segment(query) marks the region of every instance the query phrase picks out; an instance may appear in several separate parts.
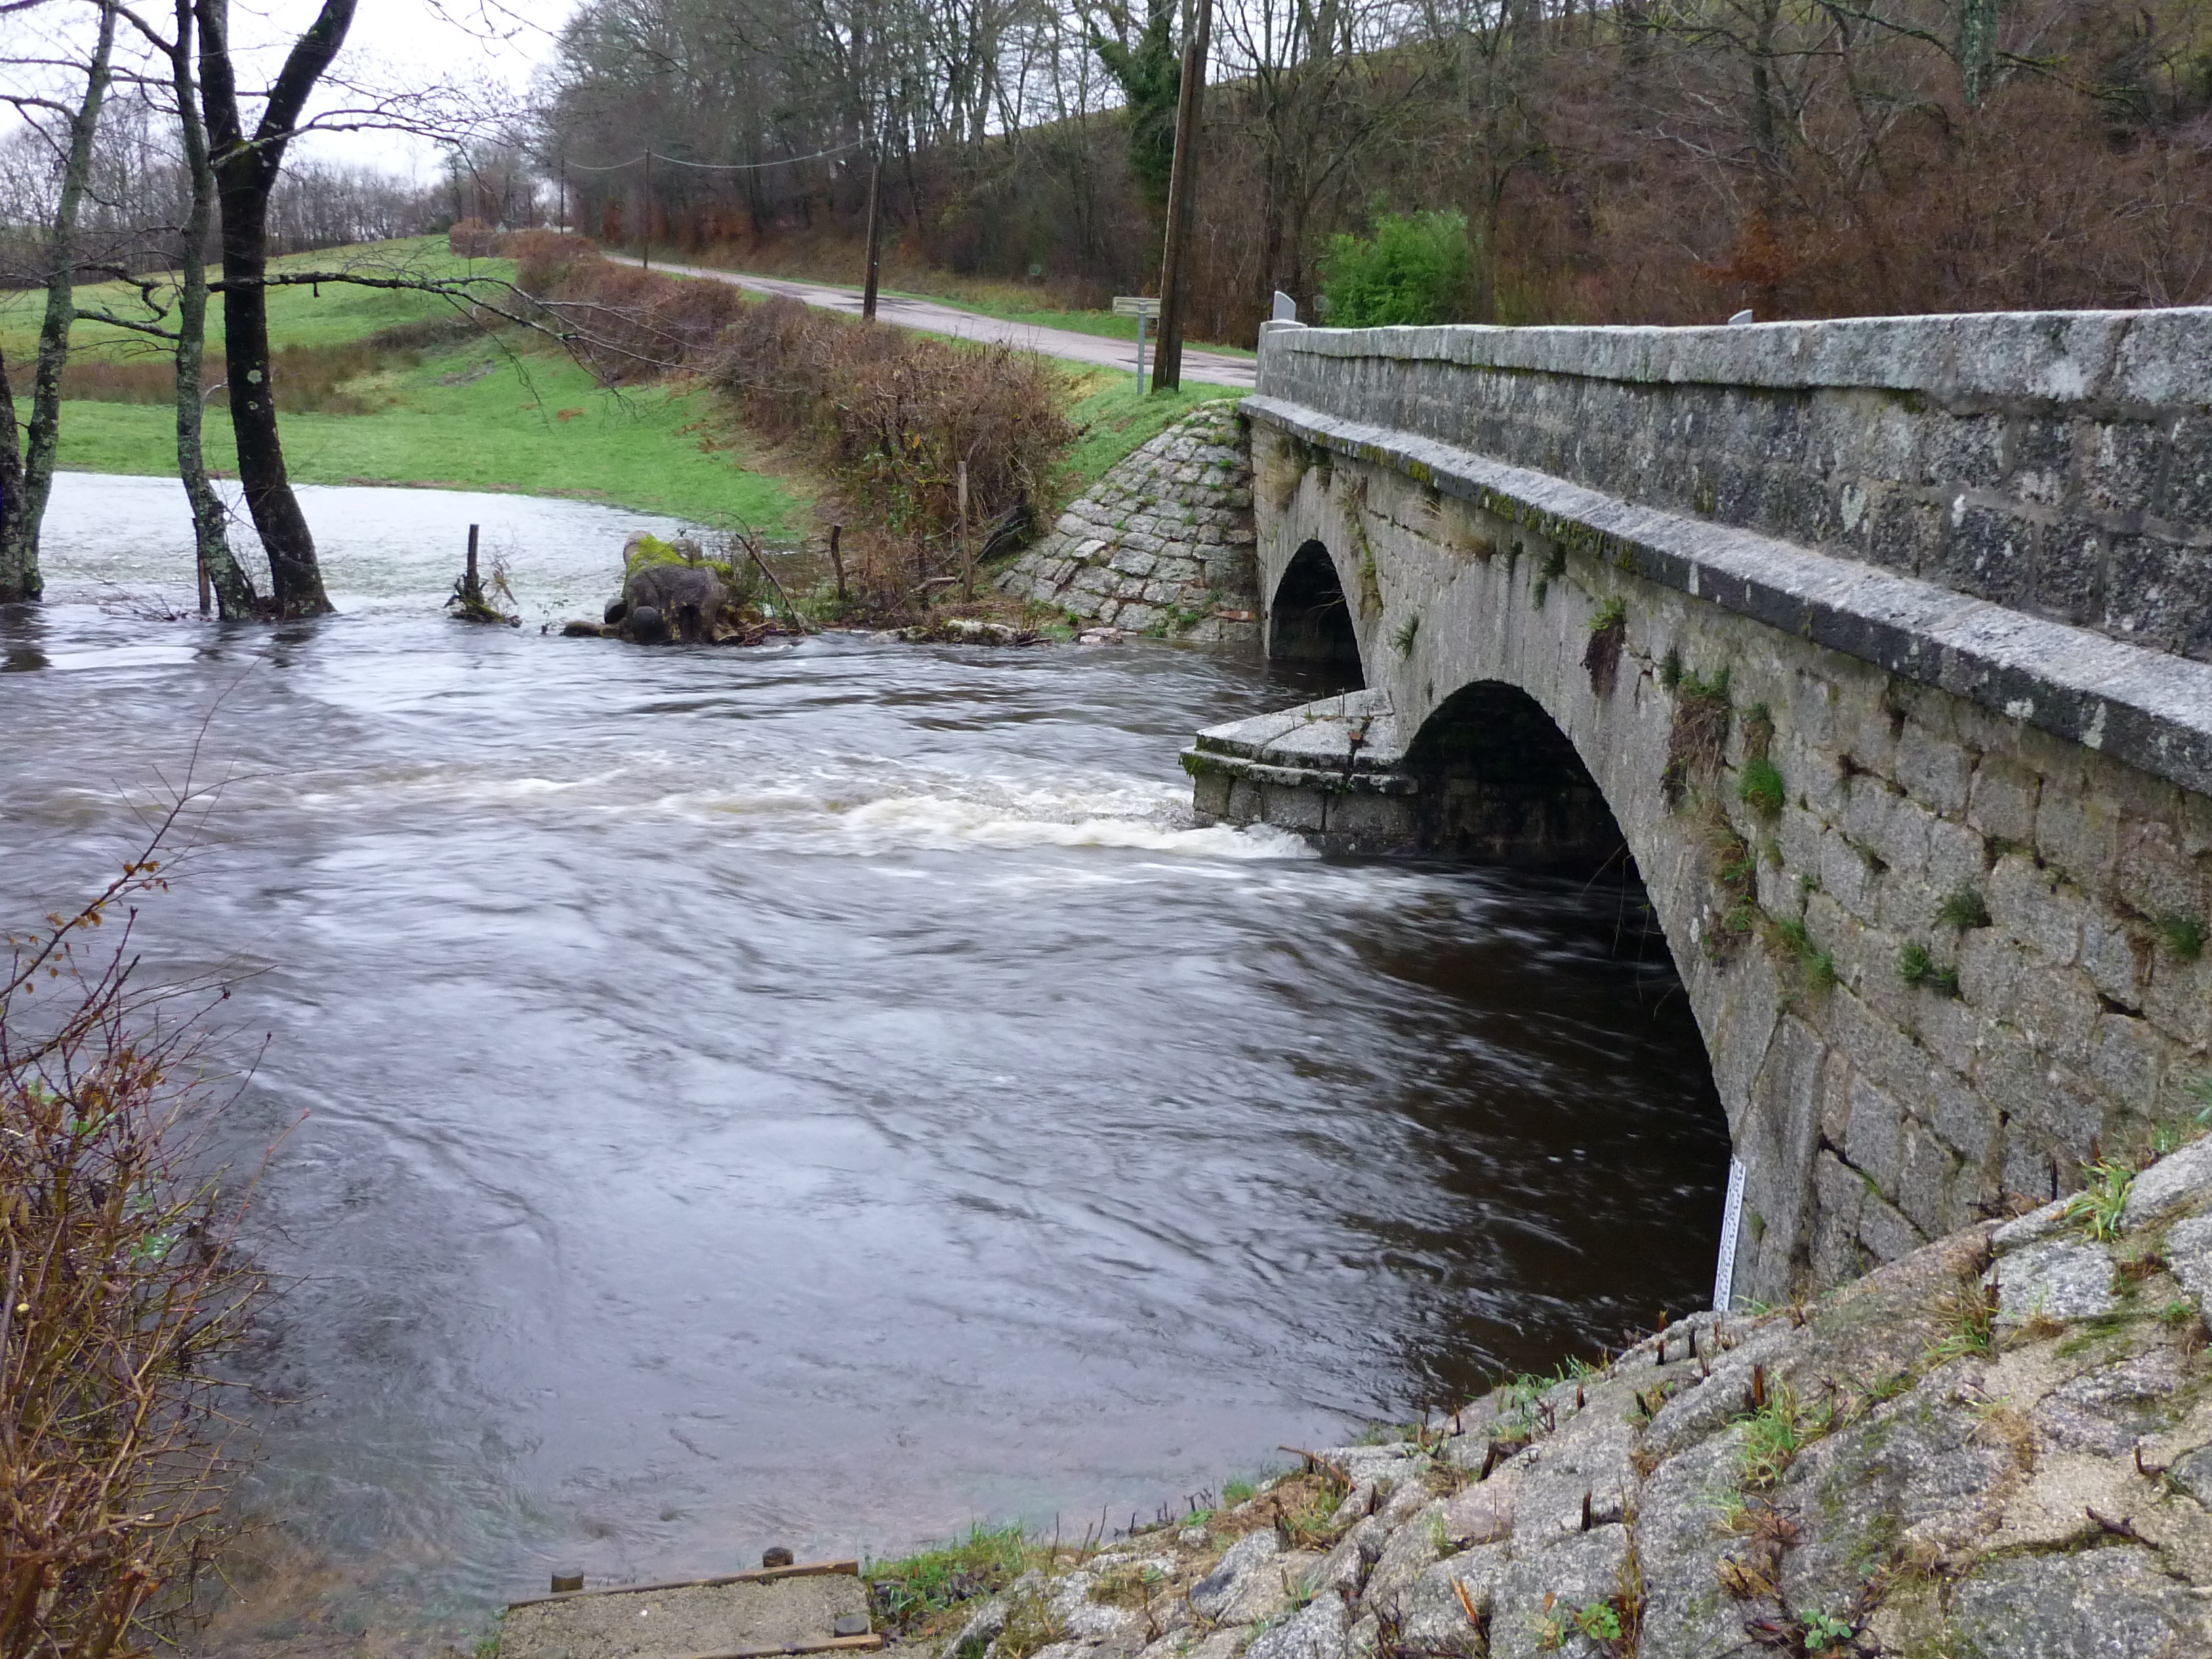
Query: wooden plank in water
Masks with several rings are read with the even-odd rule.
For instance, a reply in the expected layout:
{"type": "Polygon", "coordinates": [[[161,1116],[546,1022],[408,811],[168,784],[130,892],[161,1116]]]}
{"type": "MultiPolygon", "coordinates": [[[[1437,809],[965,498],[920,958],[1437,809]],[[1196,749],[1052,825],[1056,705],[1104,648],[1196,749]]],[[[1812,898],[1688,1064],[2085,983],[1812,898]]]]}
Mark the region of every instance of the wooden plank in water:
{"type": "MultiPolygon", "coordinates": [[[[798,1577],[841,1575],[858,1577],[859,1565],[857,1559],[808,1563],[690,1579],[562,1592],[509,1601],[508,1608],[571,1601],[580,1598],[659,1592],[689,1588],[710,1588],[798,1577]]],[[[828,1650],[779,1647],[759,1650],[764,1653],[807,1652],[828,1650]]],[[[833,1638],[846,1645],[869,1640],[866,1638],[833,1638]]]]}

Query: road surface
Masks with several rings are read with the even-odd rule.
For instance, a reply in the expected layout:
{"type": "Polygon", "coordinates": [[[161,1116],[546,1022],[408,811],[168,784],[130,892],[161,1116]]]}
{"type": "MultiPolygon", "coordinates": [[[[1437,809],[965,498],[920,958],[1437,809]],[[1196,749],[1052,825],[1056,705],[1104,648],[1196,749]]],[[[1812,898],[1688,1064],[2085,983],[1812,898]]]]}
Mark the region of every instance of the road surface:
{"type": "MultiPolygon", "coordinates": [[[[1135,343],[994,318],[938,301],[880,295],[878,319],[896,325],[959,338],[1003,343],[1081,363],[1134,370],[1135,343]]],[[[858,315],[863,304],[860,291],[835,286],[663,262],[652,269],[679,276],[724,281],[755,293],[787,295],[810,305],[858,315]]],[[[1183,380],[1247,389],[1256,386],[1256,361],[1185,347],[1182,363],[1183,380]]],[[[1146,348],[1148,368],[1152,354],[1150,341],[1146,348]]]]}

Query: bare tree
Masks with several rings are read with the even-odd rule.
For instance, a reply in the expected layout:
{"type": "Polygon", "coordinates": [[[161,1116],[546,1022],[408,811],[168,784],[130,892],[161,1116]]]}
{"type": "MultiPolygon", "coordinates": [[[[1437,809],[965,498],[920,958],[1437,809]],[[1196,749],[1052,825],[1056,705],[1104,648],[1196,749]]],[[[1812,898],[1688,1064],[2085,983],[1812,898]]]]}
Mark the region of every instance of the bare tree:
{"type": "Polygon", "coordinates": [[[204,255],[213,221],[216,183],[193,76],[194,0],[175,0],[174,37],[167,40],[141,23],[138,27],[169,60],[179,137],[190,180],[190,203],[179,247],[176,340],[174,347],[177,449],[180,477],[192,516],[197,563],[212,591],[222,617],[240,620],[258,614],[260,606],[249,577],[234,554],[228,538],[228,512],[207,476],[203,447],[203,371],[208,293],[204,255]]]}
{"type": "Polygon", "coordinates": [[[281,616],[325,614],[332,608],[325,588],[312,533],[286,472],[272,386],[266,301],[268,208],[287,147],[299,128],[307,99],[338,52],[355,14],[356,0],[325,0],[316,18],[291,47],[250,137],[244,125],[231,42],[228,0],[194,0],[199,39],[201,102],[216,181],[221,216],[227,385],[245,500],[270,561],[272,604],[281,616]]]}
{"type": "Polygon", "coordinates": [[[0,362],[0,603],[38,599],[44,586],[39,562],[39,533],[51,489],[59,434],[61,380],[75,315],[74,285],[77,265],[76,231],[102,106],[111,78],[118,9],[115,0],[97,0],[95,41],[83,67],[83,93],[71,104],[24,92],[8,96],[19,111],[60,117],[64,137],[60,185],[45,259],[46,301],[36,353],[32,411],[27,429],[19,435],[12,387],[0,362]]]}

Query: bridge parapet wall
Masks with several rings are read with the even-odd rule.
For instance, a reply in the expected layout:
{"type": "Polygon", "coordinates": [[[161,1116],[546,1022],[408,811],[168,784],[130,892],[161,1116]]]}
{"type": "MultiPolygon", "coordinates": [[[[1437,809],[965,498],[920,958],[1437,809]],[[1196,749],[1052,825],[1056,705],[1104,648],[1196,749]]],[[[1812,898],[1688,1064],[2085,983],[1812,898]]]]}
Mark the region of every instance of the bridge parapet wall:
{"type": "Polygon", "coordinates": [[[1281,330],[1267,337],[1261,391],[1346,418],[1429,438],[1631,500],[1820,549],[2034,615],[2212,661],[2212,311],[2013,313],[1686,328],[1281,330]]]}
{"type": "MultiPolygon", "coordinates": [[[[1923,455],[1978,416],[1954,412],[1989,385],[1954,373],[1945,402],[1916,386],[1776,386],[1815,357],[1839,383],[1842,348],[1805,331],[1766,332],[1796,363],[1764,362],[1757,329],[1727,331],[1285,331],[1263,341],[1260,394],[1250,400],[1262,592],[1271,599],[1294,554],[1317,541],[1336,563],[1368,679],[1409,739],[1460,687],[1492,680],[1524,690],[1557,722],[1602,791],[1637,860],[1705,1036],[1756,1218],[1738,1249],[1737,1292],[1767,1299],[1846,1278],[1969,1220],[2080,1185],[2087,1163],[2130,1152],[2198,1108],[2190,1089],[2212,1066],[2212,665],[2149,641],[2030,613],[1847,544],[1786,537],[1699,509],[1688,463],[1760,477],[1757,501],[1786,496],[1785,463],[1741,435],[1756,417],[1835,427],[1828,453],[1874,453],[1856,418],[1923,455]],[[1729,716],[1718,752],[1685,755],[1683,713],[1723,671],[1729,716]],[[1625,369],[1639,339],[1646,380],[1602,381],[1590,364],[1625,369]],[[1757,416],[1758,399],[1782,391],[1800,400],[1794,416],[1757,416]],[[1598,672],[1589,642],[1610,625],[1619,654],[1598,672]],[[1665,377],[1722,373],[1730,351],[1747,386],[1665,377]]],[[[2155,527],[2196,404],[2131,404],[2166,448],[2126,495],[2102,472],[2086,394],[2069,419],[2081,509],[2155,527]]],[[[2063,330],[2007,360],[2020,398],[2083,384],[2063,330]]],[[[2018,319],[1924,319],[1917,338],[1998,338],[2018,319]]],[[[1804,500],[1840,500],[1842,474],[1800,452],[1804,500]]],[[[2115,385],[2114,354],[2148,330],[2106,323],[2100,386],[2115,385]]],[[[1844,344],[1914,336],[1908,326],[1841,325],[1844,344]]],[[[1937,489],[1899,464],[1888,486],[1901,499],[1937,489]]],[[[2167,582],[2203,551],[2172,536],[2167,582]]],[[[2129,369],[2137,391],[2157,391],[2149,362],[2129,369]]]]}

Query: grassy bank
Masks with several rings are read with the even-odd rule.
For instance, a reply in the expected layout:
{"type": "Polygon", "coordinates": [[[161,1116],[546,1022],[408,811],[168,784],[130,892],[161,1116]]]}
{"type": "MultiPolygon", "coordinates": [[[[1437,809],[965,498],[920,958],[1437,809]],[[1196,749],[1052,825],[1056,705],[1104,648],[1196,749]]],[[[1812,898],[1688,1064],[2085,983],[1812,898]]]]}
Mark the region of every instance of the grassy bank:
{"type": "MultiPolygon", "coordinates": [[[[334,284],[271,292],[271,345],[329,354],[367,342],[372,348],[344,361],[343,383],[283,419],[288,465],[295,481],[326,484],[396,484],[519,492],[595,501],[702,520],[737,520],[774,534],[797,534],[807,526],[818,487],[737,425],[720,398],[690,382],[606,392],[560,352],[514,330],[384,349],[375,340],[454,319],[453,307],[434,295],[334,284]]],[[[173,477],[174,438],[164,356],[144,338],[98,323],[80,323],[73,340],[73,365],[108,365],[117,386],[64,404],[60,463],[67,470],[173,477]]],[[[1076,495],[1123,456],[1198,404],[1224,395],[1210,386],[1139,398],[1131,374],[1102,369],[1069,371],[1068,415],[1081,434],[1066,455],[1060,492],[1076,495]]],[[[279,263],[297,269],[513,277],[512,261],[459,259],[436,240],[418,240],[325,252],[279,263]]],[[[25,363],[34,349],[39,295],[0,295],[0,344],[12,364],[25,363]]],[[[218,476],[234,471],[231,427],[220,395],[207,407],[205,450],[218,476]]],[[[134,314],[135,292],[117,283],[79,289],[79,305],[134,314]]],[[[220,378],[220,307],[210,319],[210,381],[220,378]]]]}
{"type": "MultiPolygon", "coordinates": [[[[586,373],[553,353],[534,352],[522,359],[521,374],[489,343],[474,343],[349,387],[384,401],[372,414],[291,413],[283,422],[288,468],[295,483],[337,484],[398,484],[516,492],[590,500],[707,521],[732,517],[775,534],[803,528],[811,496],[802,484],[763,472],[752,447],[705,392],[645,386],[617,396],[599,389],[586,373]]],[[[174,476],[174,417],[168,409],[146,404],[74,401],[64,407],[60,464],[70,470],[174,476]]],[[[212,468],[226,476],[234,470],[230,421],[219,403],[208,409],[204,447],[212,468]]]]}
{"type": "Polygon", "coordinates": [[[1079,495],[1132,451],[1200,405],[1245,395],[1241,390],[1195,383],[1169,393],[1136,393],[1133,374],[1101,368],[1075,376],[1070,417],[1082,432],[1066,458],[1066,491],[1070,497],[1079,495]]]}

